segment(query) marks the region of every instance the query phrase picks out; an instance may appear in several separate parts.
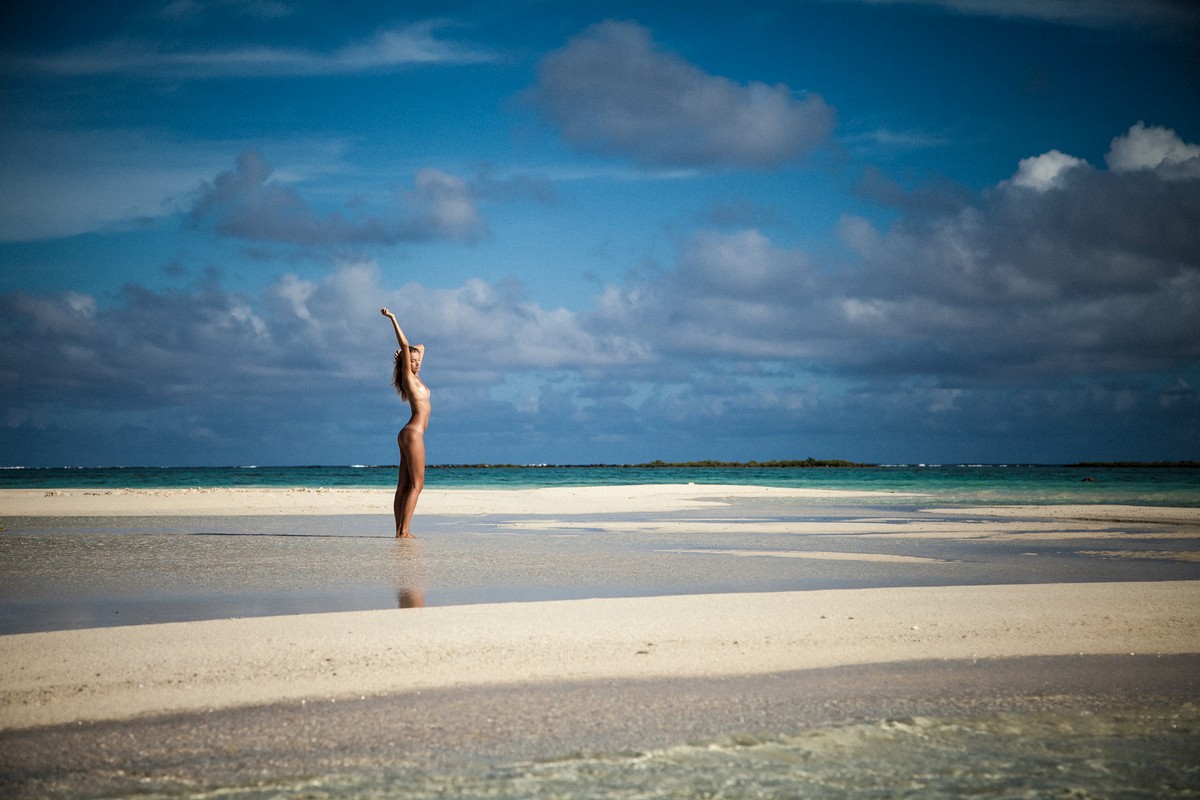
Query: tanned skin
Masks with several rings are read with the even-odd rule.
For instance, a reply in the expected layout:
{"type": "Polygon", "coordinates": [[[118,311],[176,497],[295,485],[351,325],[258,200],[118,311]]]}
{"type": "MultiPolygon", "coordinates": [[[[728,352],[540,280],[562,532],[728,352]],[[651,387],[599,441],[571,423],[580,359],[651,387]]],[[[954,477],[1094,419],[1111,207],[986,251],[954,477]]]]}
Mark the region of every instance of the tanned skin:
{"type": "Polygon", "coordinates": [[[430,391],[418,378],[424,349],[421,345],[410,345],[395,316],[385,307],[380,312],[391,320],[400,348],[395,354],[396,362],[394,374],[397,390],[410,405],[411,418],[399,433],[397,439],[401,455],[397,487],[393,507],[397,538],[412,538],[411,522],[418,498],[424,486],[425,458],[424,434],[427,428],[431,410],[430,391]]]}

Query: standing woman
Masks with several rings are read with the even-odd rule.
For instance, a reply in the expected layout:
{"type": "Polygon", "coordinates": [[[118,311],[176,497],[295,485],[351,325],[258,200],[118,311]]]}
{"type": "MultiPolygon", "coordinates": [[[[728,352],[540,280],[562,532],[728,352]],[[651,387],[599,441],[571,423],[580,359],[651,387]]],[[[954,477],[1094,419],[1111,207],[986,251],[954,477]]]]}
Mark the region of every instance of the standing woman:
{"type": "Polygon", "coordinates": [[[398,483],[393,506],[397,538],[412,538],[410,526],[419,495],[424,486],[425,456],[424,437],[430,414],[430,391],[418,378],[425,345],[410,345],[395,316],[385,307],[380,312],[391,320],[400,348],[396,351],[392,382],[401,398],[409,403],[412,414],[410,420],[399,432],[398,440],[400,455],[398,483]]]}

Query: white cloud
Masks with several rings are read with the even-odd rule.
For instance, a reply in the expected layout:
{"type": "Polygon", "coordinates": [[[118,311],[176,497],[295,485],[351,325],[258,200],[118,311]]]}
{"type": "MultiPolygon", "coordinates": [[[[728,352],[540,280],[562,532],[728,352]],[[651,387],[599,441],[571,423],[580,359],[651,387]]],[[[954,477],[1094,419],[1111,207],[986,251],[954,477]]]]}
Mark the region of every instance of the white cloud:
{"type": "Polygon", "coordinates": [[[1019,162],[1018,171],[1011,180],[1012,185],[1033,189],[1037,191],[1044,191],[1061,186],[1064,171],[1087,164],[1084,160],[1062,153],[1057,150],[1052,150],[1042,155],[1025,159],[1019,162]]]}
{"type": "Polygon", "coordinates": [[[1141,170],[1155,170],[1168,179],[1200,178],[1200,145],[1185,143],[1173,130],[1161,127],[1148,127],[1140,120],[1125,135],[1114,138],[1109,151],[1105,157],[1107,163],[1114,172],[1129,172],[1141,170]]]}
{"type": "Polygon", "coordinates": [[[427,168],[418,171],[414,178],[414,190],[406,195],[406,201],[412,220],[403,225],[412,238],[426,238],[434,236],[452,239],[471,240],[477,239],[486,228],[486,224],[478,208],[475,193],[465,180],[437,169],[427,168]]]}
{"type": "Polygon", "coordinates": [[[843,143],[857,151],[869,152],[880,150],[917,150],[945,146],[953,141],[948,137],[917,130],[896,131],[885,127],[861,133],[850,134],[842,138],[843,143]]]}
{"type": "Polygon", "coordinates": [[[10,70],[66,76],[119,75],[134,78],[239,78],[332,75],[341,75],[401,68],[422,64],[467,64],[493,61],[494,54],[472,46],[436,38],[433,32],[440,26],[435,22],[427,21],[399,28],[382,31],[363,41],[353,42],[335,50],[323,51],[271,45],[252,44],[224,49],[173,49],[151,42],[115,40],[46,56],[12,57],[6,60],[10,70]]]}
{"type": "Polygon", "coordinates": [[[695,288],[704,288],[732,298],[761,298],[774,296],[782,292],[790,295],[807,287],[807,261],[801,254],[784,252],[775,247],[765,235],[755,230],[745,230],[726,235],[701,231],[688,243],[680,257],[678,272],[680,282],[695,288]]]}
{"type": "Polygon", "coordinates": [[[770,85],[755,81],[742,85],[723,77],[711,75],[674,54],[658,49],[647,30],[635,23],[610,22],[594,25],[541,62],[537,85],[528,95],[546,120],[559,128],[567,142],[583,150],[627,157],[650,166],[770,168],[799,157],[826,140],[833,126],[833,111],[819,96],[801,94],[782,84],[770,85]]]}

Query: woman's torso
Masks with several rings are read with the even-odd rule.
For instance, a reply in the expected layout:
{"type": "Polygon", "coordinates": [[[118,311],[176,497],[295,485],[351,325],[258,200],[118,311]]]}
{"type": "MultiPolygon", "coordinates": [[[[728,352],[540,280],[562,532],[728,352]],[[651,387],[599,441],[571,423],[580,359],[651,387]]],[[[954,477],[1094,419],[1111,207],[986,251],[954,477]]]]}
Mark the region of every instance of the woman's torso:
{"type": "Polygon", "coordinates": [[[430,391],[423,383],[414,379],[412,390],[409,397],[409,405],[413,414],[405,427],[418,427],[423,433],[427,428],[431,410],[430,391]]]}

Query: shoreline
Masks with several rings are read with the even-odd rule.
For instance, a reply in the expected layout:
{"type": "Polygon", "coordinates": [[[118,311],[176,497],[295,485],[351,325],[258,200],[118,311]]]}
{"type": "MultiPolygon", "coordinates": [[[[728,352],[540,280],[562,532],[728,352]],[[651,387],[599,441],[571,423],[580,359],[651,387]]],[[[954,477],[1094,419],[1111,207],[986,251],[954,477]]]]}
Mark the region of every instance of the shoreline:
{"type": "MultiPolygon", "coordinates": [[[[421,494],[418,515],[486,516],[499,514],[544,517],[624,513],[662,513],[728,506],[731,500],[772,503],[814,501],[895,500],[929,513],[959,517],[980,517],[1002,521],[1029,518],[1101,523],[1151,523],[1200,525],[1200,507],[1146,506],[1107,504],[1067,504],[942,507],[928,495],[895,492],[709,484],[641,484],[612,486],[493,489],[427,489],[421,494]],[[921,499],[929,500],[929,508],[922,507],[921,499]]],[[[331,515],[352,516],[390,514],[393,489],[291,488],[97,489],[0,489],[0,517],[139,517],[331,515]]]]}
{"type": "MultiPolygon", "coordinates": [[[[0,489],[0,516],[23,517],[54,516],[242,516],[262,514],[343,515],[390,514],[394,489],[291,488],[93,489],[0,489]]],[[[571,514],[665,512],[724,505],[728,498],[790,500],[876,497],[917,497],[910,495],[848,490],[779,488],[748,485],[686,484],[636,484],[615,486],[494,489],[426,489],[421,496],[417,513],[426,515],[571,514]]]]}

